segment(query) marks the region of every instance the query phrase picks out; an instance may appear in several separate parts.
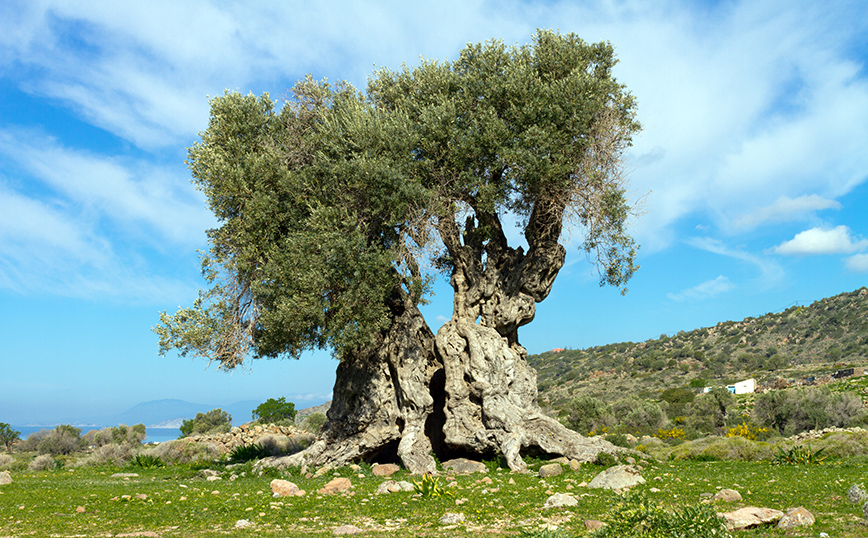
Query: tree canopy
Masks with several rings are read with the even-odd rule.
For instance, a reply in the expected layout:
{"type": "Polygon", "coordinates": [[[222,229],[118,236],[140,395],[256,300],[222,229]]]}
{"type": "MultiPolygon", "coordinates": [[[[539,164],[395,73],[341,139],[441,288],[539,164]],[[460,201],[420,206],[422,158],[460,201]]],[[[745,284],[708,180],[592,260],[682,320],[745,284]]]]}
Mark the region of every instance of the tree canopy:
{"type": "Polygon", "coordinates": [[[424,61],[416,67],[374,72],[364,93],[347,84],[303,79],[292,89],[291,96],[280,108],[271,98],[229,92],[211,100],[211,119],[199,142],[190,148],[188,161],[196,186],[204,192],[220,226],[208,232],[210,248],[202,254],[203,275],[210,285],[192,305],[172,315],[163,313],[157,328],[162,353],[172,348],[218,361],[222,368],[234,368],[247,357],[296,357],[307,349],[331,348],[338,358],[374,346],[403,305],[422,302],[437,271],[449,274],[456,294],[456,315],[476,317],[514,339],[515,329],[533,316],[507,320],[482,288],[502,286],[504,298],[521,294],[542,301],[563,261],[564,227],[582,238],[580,246],[599,267],[602,284],[621,286],[633,275],[636,246],[626,230],[632,207],[626,198],[621,157],[638,128],[633,96],[613,78],[614,50],[609,43],[587,44],[576,36],[540,30],[529,45],[508,47],[497,41],[467,46],[453,62],[424,61]],[[507,214],[516,217],[529,251],[509,246],[504,225],[507,214]],[[548,284],[513,284],[532,272],[548,284]]]}

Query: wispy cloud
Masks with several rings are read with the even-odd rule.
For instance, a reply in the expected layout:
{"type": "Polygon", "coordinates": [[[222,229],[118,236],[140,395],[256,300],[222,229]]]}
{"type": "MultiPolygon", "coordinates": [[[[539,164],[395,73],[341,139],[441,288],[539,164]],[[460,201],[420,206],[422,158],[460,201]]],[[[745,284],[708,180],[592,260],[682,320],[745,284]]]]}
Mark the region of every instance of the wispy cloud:
{"type": "Polygon", "coordinates": [[[715,279],[707,281],[678,293],[671,293],[667,294],[668,298],[675,301],[680,302],[687,300],[702,300],[711,298],[731,291],[736,286],[726,277],[721,275],[715,279]]]}
{"type": "Polygon", "coordinates": [[[851,236],[850,229],[846,226],[841,225],[834,228],[815,228],[798,233],[794,238],[773,248],[773,252],[784,255],[811,255],[834,254],[849,254],[865,250],[868,246],[868,239],[858,239],[851,236]]]}
{"type": "Polygon", "coordinates": [[[816,211],[828,209],[838,209],[842,207],[839,202],[821,197],[815,194],[793,198],[786,196],[781,196],[770,205],[755,209],[735,219],[734,224],[735,228],[751,229],[767,222],[784,222],[810,219],[816,211]]]}
{"type": "Polygon", "coordinates": [[[766,284],[772,284],[777,282],[783,277],[784,272],[780,265],[773,260],[767,257],[761,256],[739,249],[730,247],[718,239],[704,237],[702,238],[693,238],[687,241],[687,244],[699,249],[716,254],[736,259],[756,267],[761,273],[761,277],[766,284]]]}
{"type": "Polygon", "coordinates": [[[868,254],[857,254],[852,256],[851,256],[845,260],[845,264],[846,268],[852,272],[859,273],[868,273],[868,254]]]}

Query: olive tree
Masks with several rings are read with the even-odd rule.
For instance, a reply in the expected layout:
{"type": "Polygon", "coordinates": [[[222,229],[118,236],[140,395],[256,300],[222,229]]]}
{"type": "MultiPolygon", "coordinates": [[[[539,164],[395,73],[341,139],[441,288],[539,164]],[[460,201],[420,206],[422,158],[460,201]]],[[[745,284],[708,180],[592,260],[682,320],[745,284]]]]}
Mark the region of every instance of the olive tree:
{"type": "Polygon", "coordinates": [[[586,439],[545,415],[536,404],[536,376],[519,341],[518,329],[535,318],[535,305],[546,298],[564,261],[570,233],[598,267],[602,283],[623,287],[635,270],[636,247],[626,228],[633,209],[626,197],[621,157],[637,129],[634,98],[613,78],[614,50],[608,43],[589,44],[574,36],[540,31],[529,45],[511,47],[495,42],[467,46],[453,62],[423,61],[418,67],[374,72],[364,93],[342,83],[331,85],[307,78],[296,85],[289,100],[280,107],[268,97],[227,93],[211,101],[211,122],[188,154],[195,184],[205,193],[221,227],[209,231],[210,248],[201,260],[209,286],[191,306],[161,317],[157,330],[162,352],[174,348],[213,360],[231,369],[250,357],[297,357],[307,349],[329,348],[338,360],[333,402],[317,439],[310,448],[281,462],[286,465],[336,463],[397,456],[411,472],[432,472],[436,460],[452,453],[503,454],[511,469],[524,469],[521,452],[534,450],[587,460],[615,447],[598,439],[586,439]],[[434,333],[418,309],[438,272],[447,276],[455,294],[452,318],[434,333]],[[526,245],[510,244],[506,223],[515,220],[526,245]]]}

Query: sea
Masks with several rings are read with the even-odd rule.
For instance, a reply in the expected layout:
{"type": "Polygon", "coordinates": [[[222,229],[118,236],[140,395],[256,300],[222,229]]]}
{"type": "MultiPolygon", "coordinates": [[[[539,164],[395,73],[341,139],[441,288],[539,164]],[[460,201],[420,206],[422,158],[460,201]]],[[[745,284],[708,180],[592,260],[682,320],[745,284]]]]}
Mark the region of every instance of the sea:
{"type": "MultiPolygon", "coordinates": [[[[146,437],[143,443],[161,443],[179,438],[180,432],[178,428],[146,428],[146,437]]],[[[25,426],[21,426],[11,425],[12,429],[20,432],[20,436],[22,440],[27,438],[31,434],[44,429],[49,430],[54,429],[55,426],[35,426],[31,425],[25,426]]],[[[92,430],[97,430],[105,428],[110,426],[92,425],[73,425],[82,429],[82,435],[92,430]]]]}

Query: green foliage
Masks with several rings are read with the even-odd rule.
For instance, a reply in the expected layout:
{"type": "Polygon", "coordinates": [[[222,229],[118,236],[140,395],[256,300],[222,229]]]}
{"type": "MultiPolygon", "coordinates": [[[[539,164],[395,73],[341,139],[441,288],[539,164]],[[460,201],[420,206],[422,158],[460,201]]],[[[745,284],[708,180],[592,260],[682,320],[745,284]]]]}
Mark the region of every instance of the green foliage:
{"type": "Polygon", "coordinates": [[[570,401],[561,411],[561,415],[565,417],[567,426],[576,431],[583,434],[587,434],[592,431],[596,431],[613,426],[616,422],[611,406],[605,402],[597,398],[590,396],[581,396],[570,401]]]}
{"type": "Polygon", "coordinates": [[[616,504],[603,518],[605,526],[589,534],[595,538],[710,538],[730,536],[722,519],[718,518],[715,509],[709,505],[685,506],[669,511],[650,499],[643,492],[631,492],[618,498],[616,504]]]}
{"type": "Polygon", "coordinates": [[[258,406],[252,413],[252,419],[258,419],[261,423],[293,422],[297,413],[293,402],[286,402],[285,397],[281,397],[276,399],[270,398],[258,406]]]}
{"type": "Polygon", "coordinates": [[[10,424],[6,423],[0,423],[0,444],[4,444],[8,452],[11,452],[11,449],[14,442],[20,439],[20,432],[15,430],[11,428],[10,424]]]}
{"type": "Polygon", "coordinates": [[[81,437],[81,428],[76,428],[70,425],[59,425],[53,430],[48,431],[38,442],[36,449],[40,454],[48,454],[53,456],[64,455],[68,455],[83,449],[85,445],[84,441],[81,437]]]}
{"type": "Polygon", "coordinates": [[[778,446],[778,452],[771,462],[778,465],[792,465],[819,464],[827,457],[823,455],[824,449],[820,449],[813,451],[809,445],[805,446],[801,445],[796,445],[786,450],[778,446]]]}
{"type": "Polygon", "coordinates": [[[230,463],[243,463],[254,460],[262,459],[271,455],[270,451],[261,444],[255,444],[251,445],[240,445],[231,450],[227,458],[230,463]]]}
{"type": "Polygon", "coordinates": [[[866,413],[860,397],[852,393],[834,393],[827,387],[811,387],[806,389],[797,389],[773,391],[758,395],[755,401],[754,414],[755,420],[764,426],[775,429],[783,435],[793,435],[803,431],[833,427],[847,427],[855,425],[864,420],[866,413]]]}
{"type": "Polygon", "coordinates": [[[110,444],[125,444],[138,445],[146,438],[146,427],[141,423],[130,427],[123,424],[116,427],[110,427],[99,430],[92,430],[85,434],[84,439],[86,444],[98,447],[110,444]]]}
{"type": "Polygon", "coordinates": [[[197,413],[196,418],[184,420],[180,428],[181,437],[186,437],[195,434],[222,433],[228,432],[231,428],[231,415],[219,408],[203,413],[197,413]]]}
{"type": "Polygon", "coordinates": [[[130,459],[130,466],[137,467],[143,469],[150,469],[161,468],[165,466],[164,462],[157,456],[150,454],[139,454],[130,459]]]}
{"type": "Polygon", "coordinates": [[[439,483],[439,477],[435,477],[425,473],[419,480],[413,480],[414,488],[415,492],[419,494],[424,498],[441,497],[439,496],[450,495],[452,494],[439,483]]]}
{"type": "Polygon", "coordinates": [[[307,78],[294,87],[289,101],[280,108],[267,94],[257,97],[228,92],[211,100],[211,119],[199,142],[189,149],[188,163],[197,187],[203,191],[220,226],[209,232],[210,249],[202,256],[203,273],[210,287],[192,305],[171,316],[164,312],[157,327],[161,353],[173,349],[218,361],[221,368],[233,368],[249,357],[297,357],[306,349],[331,348],[337,357],[372,348],[403,304],[417,305],[428,291],[431,274],[422,274],[420,252],[434,252],[435,268],[449,273],[459,251],[472,254],[480,264],[493,245],[507,246],[501,219],[507,211],[517,215],[531,250],[558,242],[565,221],[574,220],[584,232],[582,247],[596,264],[602,283],[623,286],[635,271],[636,246],[626,227],[632,210],[626,196],[620,160],[638,129],[634,99],[613,76],[614,48],[608,43],[587,44],[574,35],[539,30],[529,45],[509,48],[496,41],[467,46],[454,62],[423,61],[418,67],[374,72],[364,94],[344,83],[332,85],[307,78]]]}
{"type": "Polygon", "coordinates": [[[608,468],[619,464],[618,459],[614,455],[604,452],[599,452],[592,464],[606,468],[608,468]]]}
{"type": "Polygon", "coordinates": [[[322,426],[326,421],[327,418],[325,414],[321,413],[313,413],[306,418],[303,422],[301,427],[306,431],[314,434],[318,433],[322,426]]]}
{"type": "Polygon", "coordinates": [[[687,423],[689,427],[701,431],[718,433],[723,431],[727,423],[727,420],[734,409],[736,404],[736,397],[725,388],[719,386],[712,388],[709,392],[697,395],[688,407],[687,423]]]}

